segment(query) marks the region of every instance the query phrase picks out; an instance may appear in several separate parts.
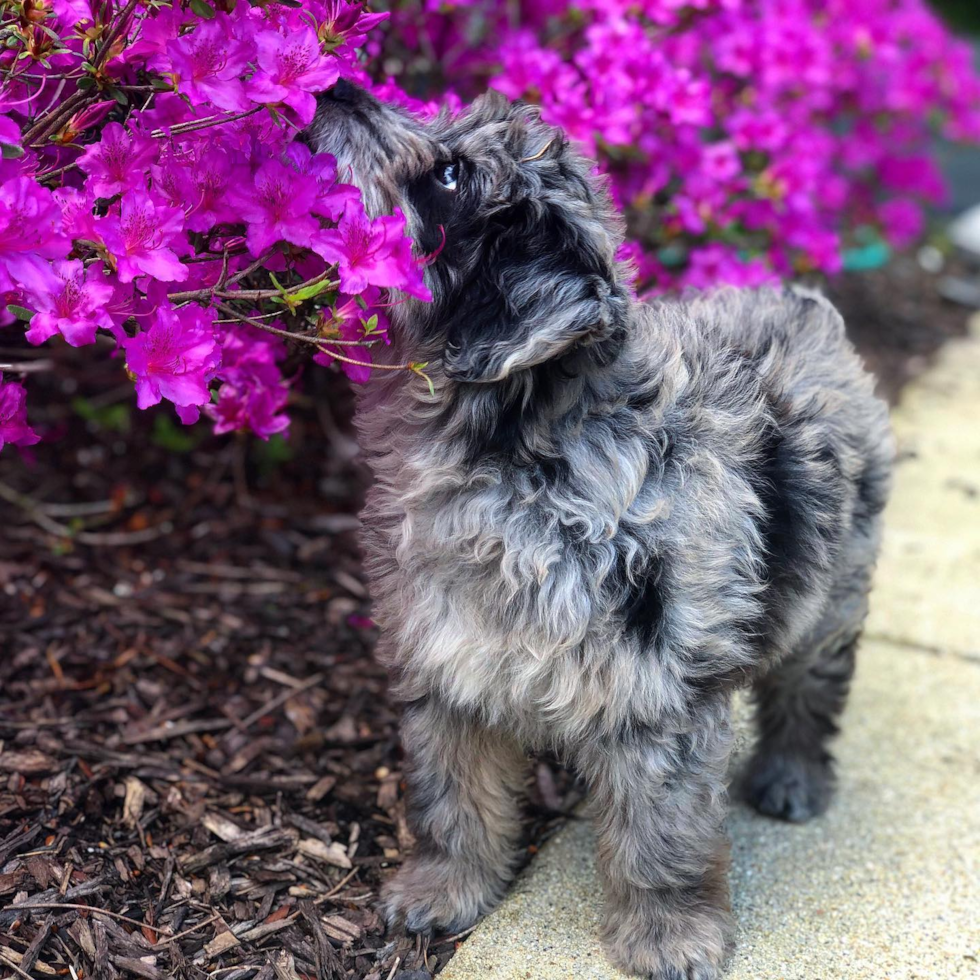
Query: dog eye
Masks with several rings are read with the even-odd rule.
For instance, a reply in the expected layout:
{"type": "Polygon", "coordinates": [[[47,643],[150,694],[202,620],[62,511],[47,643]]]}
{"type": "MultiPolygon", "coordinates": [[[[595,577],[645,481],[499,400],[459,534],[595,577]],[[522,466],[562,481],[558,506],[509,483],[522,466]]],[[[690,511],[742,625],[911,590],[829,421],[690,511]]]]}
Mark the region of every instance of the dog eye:
{"type": "Polygon", "coordinates": [[[456,191],[459,172],[459,164],[455,162],[437,165],[434,174],[437,181],[448,190],[452,191],[456,191]]]}

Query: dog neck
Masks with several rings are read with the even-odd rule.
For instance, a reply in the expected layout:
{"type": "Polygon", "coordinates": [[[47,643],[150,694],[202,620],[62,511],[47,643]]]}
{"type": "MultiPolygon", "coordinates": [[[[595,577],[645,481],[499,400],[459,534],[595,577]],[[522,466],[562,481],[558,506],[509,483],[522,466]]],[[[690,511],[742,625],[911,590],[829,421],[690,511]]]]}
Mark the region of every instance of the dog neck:
{"type": "Polygon", "coordinates": [[[625,392],[638,386],[629,377],[630,358],[624,355],[626,336],[620,335],[590,346],[581,346],[561,356],[516,373],[500,382],[481,384],[447,382],[438,424],[446,435],[466,446],[468,460],[475,461],[492,457],[520,464],[537,463],[559,455],[556,447],[561,444],[563,435],[581,429],[592,416],[607,414],[614,403],[621,402],[625,392]]]}

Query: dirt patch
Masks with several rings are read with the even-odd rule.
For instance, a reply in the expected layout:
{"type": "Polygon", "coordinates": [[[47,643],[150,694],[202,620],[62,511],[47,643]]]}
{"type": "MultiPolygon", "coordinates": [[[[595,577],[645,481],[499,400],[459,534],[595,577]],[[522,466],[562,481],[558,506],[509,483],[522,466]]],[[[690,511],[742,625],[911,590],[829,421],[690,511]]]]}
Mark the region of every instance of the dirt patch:
{"type": "MultiPolygon", "coordinates": [[[[79,353],[55,351],[59,370],[31,378],[33,419],[48,436],[29,459],[5,451],[0,476],[0,946],[0,975],[99,977],[424,980],[444,965],[461,937],[440,936],[428,943],[386,934],[374,907],[379,886],[412,846],[405,819],[396,709],[387,701],[384,675],[369,655],[375,638],[352,529],[365,477],[354,458],[347,422],[350,396],[341,382],[320,371],[309,374],[288,445],[205,438],[170,424],[166,413],[136,413],[124,377],[113,391],[79,353]]],[[[966,313],[937,300],[933,281],[910,262],[883,273],[844,280],[834,288],[863,353],[890,397],[922,369],[944,340],[963,331],[966,313]]],[[[528,854],[532,853],[579,797],[573,781],[555,765],[540,763],[529,786],[528,854]]]]}
{"type": "MultiPolygon", "coordinates": [[[[936,352],[947,340],[965,334],[969,313],[963,307],[943,300],[937,292],[937,276],[923,270],[915,260],[902,255],[885,269],[867,273],[844,275],[826,290],[844,314],[849,334],[878,382],[878,391],[892,403],[896,401],[903,387],[931,364],[936,352]]],[[[949,271],[959,272],[954,265],[949,271]]]]}

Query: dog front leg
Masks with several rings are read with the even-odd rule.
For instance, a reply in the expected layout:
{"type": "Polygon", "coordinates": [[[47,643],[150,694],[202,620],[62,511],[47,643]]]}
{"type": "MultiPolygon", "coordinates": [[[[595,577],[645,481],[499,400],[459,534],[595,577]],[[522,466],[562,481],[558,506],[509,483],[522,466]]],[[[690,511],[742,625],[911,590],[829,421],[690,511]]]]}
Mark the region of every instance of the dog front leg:
{"type": "Polygon", "coordinates": [[[402,721],[402,738],[409,762],[407,773],[409,824],[418,841],[416,851],[383,890],[382,899],[389,926],[401,922],[412,932],[462,931],[497,904],[511,878],[517,857],[516,844],[520,829],[519,804],[527,758],[514,740],[429,698],[408,707],[402,721]]]}
{"type": "Polygon", "coordinates": [[[626,971],[659,980],[715,980],[720,974],[730,935],[727,871],[729,846],[723,831],[726,803],[726,777],[731,738],[728,703],[721,701],[678,724],[654,728],[635,727],[620,737],[588,746],[581,752],[580,767],[591,785],[598,840],[598,861],[606,895],[603,936],[609,959],[626,971]]]}

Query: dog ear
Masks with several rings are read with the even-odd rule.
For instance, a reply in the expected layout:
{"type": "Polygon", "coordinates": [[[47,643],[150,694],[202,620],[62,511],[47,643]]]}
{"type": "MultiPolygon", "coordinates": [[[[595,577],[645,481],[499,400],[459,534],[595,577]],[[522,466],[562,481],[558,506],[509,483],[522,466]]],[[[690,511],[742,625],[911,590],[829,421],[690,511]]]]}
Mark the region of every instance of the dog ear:
{"type": "Polygon", "coordinates": [[[446,327],[445,370],[448,377],[465,382],[498,382],[512,373],[546,362],[576,348],[608,341],[622,332],[629,300],[626,289],[619,280],[611,238],[596,218],[577,216],[576,222],[566,221],[540,202],[526,201],[491,216],[481,236],[483,247],[473,273],[460,291],[446,327]]]}

